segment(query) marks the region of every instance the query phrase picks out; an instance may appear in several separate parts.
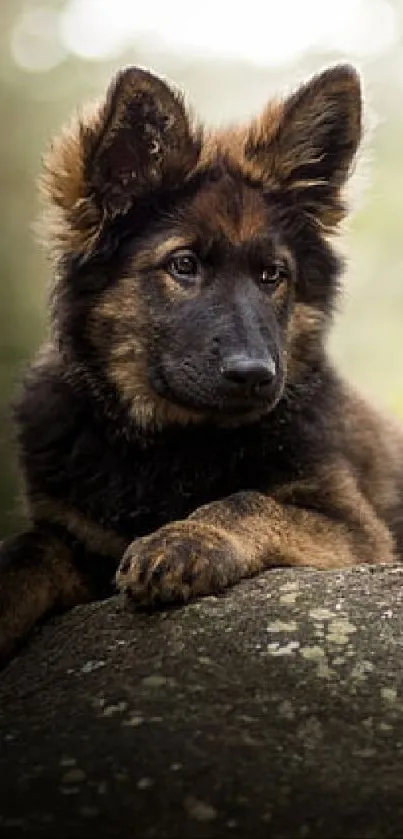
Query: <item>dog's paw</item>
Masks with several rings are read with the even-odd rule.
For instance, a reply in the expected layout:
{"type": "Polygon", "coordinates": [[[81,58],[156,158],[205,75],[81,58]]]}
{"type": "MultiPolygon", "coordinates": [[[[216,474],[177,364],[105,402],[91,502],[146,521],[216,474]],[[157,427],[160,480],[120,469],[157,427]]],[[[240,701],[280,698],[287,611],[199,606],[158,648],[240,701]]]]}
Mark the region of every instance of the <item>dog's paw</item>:
{"type": "Polygon", "coordinates": [[[116,581],[118,588],[130,599],[143,606],[185,602],[192,598],[220,592],[243,576],[241,569],[243,564],[235,542],[221,530],[210,524],[187,520],[183,522],[169,524],[149,536],[137,539],[127,548],[117,572],[116,581]]]}

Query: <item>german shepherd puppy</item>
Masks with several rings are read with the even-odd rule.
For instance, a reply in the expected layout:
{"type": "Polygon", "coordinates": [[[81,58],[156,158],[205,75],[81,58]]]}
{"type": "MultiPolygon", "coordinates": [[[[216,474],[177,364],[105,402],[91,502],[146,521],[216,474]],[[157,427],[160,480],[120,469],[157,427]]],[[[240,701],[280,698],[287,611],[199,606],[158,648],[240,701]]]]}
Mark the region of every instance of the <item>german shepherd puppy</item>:
{"type": "Polygon", "coordinates": [[[16,403],[16,425],[30,521],[27,531],[2,543],[0,579],[0,647],[4,659],[39,619],[53,611],[106,595],[116,586],[133,602],[145,608],[215,593],[272,566],[310,566],[324,570],[362,563],[391,563],[403,555],[403,433],[391,421],[382,419],[336,375],[324,347],[338,291],[341,264],[331,245],[346,210],[343,194],[362,134],[360,81],[352,67],[342,65],[319,74],[283,101],[269,103],[259,118],[244,126],[209,132],[191,118],[180,95],[160,79],[140,68],[126,68],[112,83],[103,102],[77,119],[56,139],[46,158],[42,186],[47,203],[44,234],[53,254],[55,278],[51,299],[51,338],[28,371],[16,403]]]}

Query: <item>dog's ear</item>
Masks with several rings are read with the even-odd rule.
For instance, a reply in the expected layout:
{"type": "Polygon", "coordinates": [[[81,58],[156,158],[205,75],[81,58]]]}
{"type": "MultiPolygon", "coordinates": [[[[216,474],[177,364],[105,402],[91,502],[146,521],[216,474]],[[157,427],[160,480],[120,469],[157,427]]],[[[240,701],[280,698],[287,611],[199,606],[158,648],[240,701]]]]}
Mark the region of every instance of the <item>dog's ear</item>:
{"type": "Polygon", "coordinates": [[[172,183],[195,164],[196,150],[188,119],[181,97],[172,91],[164,81],[146,71],[138,68],[129,68],[120,73],[109,89],[106,102],[101,112],[97,131],[83,127],[83,138],[85,149],[85,173],[88,189],[92,190],[105,208],[112,213],[125,212],[135,200],[165,182],[172,183]]]}
{"type": "Polygon", "coordinates": [[[193,130],[181,96],[159,78],[140,68],[127,68],[118,75],[109,88],[104,102],[85,112],[57,137],[45,159],[45,172],[41,185],[51,212],[47,217],[46,238],[54,237],[57,251],[71,250],[90,253],[105,222],[130,210],[138,200],[161,187],[170,187],[182,181],[196,164],[200,146],[197,134],[193,130]]]}
{"type": "Polygon", "coordinates": [[[305,212],[315,216],[326,228],[333,229],[343,214],[341,191],[349,175],[361,137],[361,96],[360,81],[355,69],[348,65],[337,65],[314,77],[279,106],[269,105],[261,117],[251,128],[246,145],[246,154],[260,169],[269,187],[288,191],[305,212]]]}

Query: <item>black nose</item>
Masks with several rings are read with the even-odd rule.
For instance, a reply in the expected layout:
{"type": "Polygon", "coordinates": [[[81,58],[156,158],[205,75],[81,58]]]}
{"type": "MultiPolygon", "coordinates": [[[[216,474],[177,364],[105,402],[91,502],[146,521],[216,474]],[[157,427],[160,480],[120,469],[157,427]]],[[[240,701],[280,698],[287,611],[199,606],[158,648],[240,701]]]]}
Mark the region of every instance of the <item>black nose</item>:
{"type": "Polygon", "coordinates": [[[241,387],[253,388],[258,386],[259,388],[271,385],[275,379],[276,373],[276,365],[273,359],[269,356],[262,358],[256,358],[241,354],[235,354],[223,359],[220,370],[223,377],[229,381],[241,387]]]}

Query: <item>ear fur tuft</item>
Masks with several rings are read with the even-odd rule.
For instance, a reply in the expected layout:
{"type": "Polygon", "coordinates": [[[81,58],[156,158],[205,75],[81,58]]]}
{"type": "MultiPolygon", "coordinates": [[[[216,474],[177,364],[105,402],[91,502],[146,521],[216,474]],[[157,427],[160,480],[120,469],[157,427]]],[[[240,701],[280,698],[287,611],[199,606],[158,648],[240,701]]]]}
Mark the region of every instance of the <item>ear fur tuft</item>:
{"type": "Polygon", "coordinates": [[[145,70],[136,67],[124,69],[114,80],[108,90],[105,102],[88,108],[71,122],[54,141],[44,159],[44,173],[40,182],[40,188],[47,204],[43,222],[44,239],[56,255],[70,250],[84,257],[92,252],[106,222],[129,211],[144,195],[160,188],[173,186],[185,178],[197,162],[200,142],[197,132],[193,130],[181,96],[175,92],[162,80],[145,70]]]}

